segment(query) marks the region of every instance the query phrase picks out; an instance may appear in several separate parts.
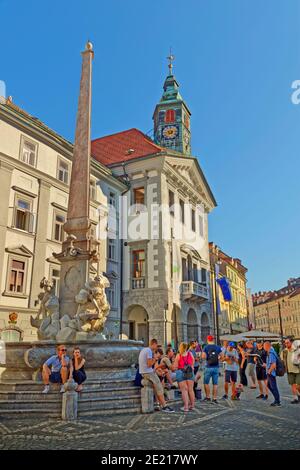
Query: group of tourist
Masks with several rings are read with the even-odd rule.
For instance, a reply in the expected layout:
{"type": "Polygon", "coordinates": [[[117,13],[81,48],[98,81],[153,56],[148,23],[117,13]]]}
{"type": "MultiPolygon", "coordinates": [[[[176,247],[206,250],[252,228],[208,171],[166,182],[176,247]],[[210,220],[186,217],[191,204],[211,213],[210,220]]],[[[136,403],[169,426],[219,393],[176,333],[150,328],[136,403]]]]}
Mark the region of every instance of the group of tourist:
{"type": "Polygon", "coordinates": [[[300,404],[300,345],[290,337],[285,340],[285,347],[279,356],[269,341],[249,341],[238,343],[224,341],[222,347],[215,344],[214,336],[208,335],[206,344],[202,349],[195,340],[189,344],[181,343],[176,354],[170,344],[164,354],[156,339],[151,340],[149,346],[142,350],[139,357],[139,372],[144,380],[151,381],[156,399],[156,408],[168,413],[175,411],[167,404],[164,393],[164,388],[179,388],[184,406],[180,409],[185,413],[194,410],[195,404],[195,389],[199,384],[201,376],[199,368],[200,362],[204,362],[203,380],[205,395],[203,401],[217,403],[219,378],[221,365],[224,364],[224,391],[223,400],[229,399],[229,390],[231,400],[240,400],[240,396],[246,386],[250,383],[250,388],[255,390],[259,386],[259,394],[256,398],[264,401],[268,400],[270,390],[274,399],[270,406],[275,407],[281,406],[280,397],[276,377],[281,376],[286,372],[293,395],[292,404],[300,404]],[[209,385],[212,381],[212,391],[209,385]]]}
{"type": "MultiPolygon", "coordinates": [[[[199,390],[201,376],[200,363],[204,365],[203,382],[205,394],[203,401],[217,403],[218,397],[218,388],[221,366],[224,365],[224,391],[223,400],[229,399],[229,393],[231,400],[239,400],[243,390],[249,383],[251,389],[259,388],[259,394],[256,398],[265,401],[269,399],[269,390],[275,399],[270,405],[276,407],[281,405],[279,392],[276,377],[281,376],[286,372],[293,396],[292,404],[300,404],[300,341],[293,341],[293,337],[285,340],[284,348],[279,357],[269,341],[249,341],[237,343],[224,341],[222,347],[216,344],[213,336],[209,335],[207,339],[207,344],[202,348],[197,341],[193,341],[189,344],[182,342],[176,353],[171,344],[167,346],[165,353],[155,338],[151,340],[148,347],[143,348],[139,355],[138,373],[142,378],[152,384],[156,400],[156,409],[169,413],[174,411],[167,403],[165,389],[179,388],[183,403],[182,411],[186,413],[195,410],[195,390],[199,390]],[[212,391],[209,385],[212,381],[212,391]]],[[[72,377],[77,385],[76,391],[80,392],[86,379],[85,362],[79,347],[74,348],[71,358],[67,356],[67,348],[63,345],[58,345],[56,354],[50,357],[43,365],[42,374],[44,385],[42,393],[47,394],[50,389],[50,383],[56,383],[61,384],[60,392],[65,392],[65,383],[72,377]]]]}

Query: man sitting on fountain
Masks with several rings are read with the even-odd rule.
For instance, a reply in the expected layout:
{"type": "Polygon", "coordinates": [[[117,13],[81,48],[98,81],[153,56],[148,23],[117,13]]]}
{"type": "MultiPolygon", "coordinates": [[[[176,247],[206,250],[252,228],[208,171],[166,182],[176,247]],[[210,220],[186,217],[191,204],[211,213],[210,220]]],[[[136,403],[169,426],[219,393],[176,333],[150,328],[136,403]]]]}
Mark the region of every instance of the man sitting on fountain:
{"type": "Polygon", "coordinates": [[[67,350],[64,345],[57,345],[57,354],[52,356],[45,362],[43,366],[42,373],[43,381],[45,386],[42,392],[44,394],[48,393],[50,388],[49,381],[52,383],[62,383],[60,391],[62,393],[65,391],[64,386],[68,379],[70,374],[70,359],[66,354],[67,350]]]}
{"type": "Polygon", "coordinates": [[[157,361],[156,357],[154,355],[158,348],[158,343],[156,339],[151,339],[149,346],[142,349],[139,355],[139,371],[142,376],[144,380],[148,381],[151,383],[160,406],[161,411],[169,413],[174,411],[171,407],[167,406],[164,396],[163,388],[158,376],[154,370],[155,365],[157,361]]]}

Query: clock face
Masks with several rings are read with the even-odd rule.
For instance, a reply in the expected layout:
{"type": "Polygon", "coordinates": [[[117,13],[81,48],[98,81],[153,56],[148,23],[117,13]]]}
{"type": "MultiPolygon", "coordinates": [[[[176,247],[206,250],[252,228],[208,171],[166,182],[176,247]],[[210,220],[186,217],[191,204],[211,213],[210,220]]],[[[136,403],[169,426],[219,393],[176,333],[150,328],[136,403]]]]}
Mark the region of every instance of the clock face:
{"type": "Polygon", "coordinates": [[[175,139],[178,134],[178,130],[177,126],[171,126],[171,125],[163,128],[162,133],[164,138],[167,139],[175,139]]]}

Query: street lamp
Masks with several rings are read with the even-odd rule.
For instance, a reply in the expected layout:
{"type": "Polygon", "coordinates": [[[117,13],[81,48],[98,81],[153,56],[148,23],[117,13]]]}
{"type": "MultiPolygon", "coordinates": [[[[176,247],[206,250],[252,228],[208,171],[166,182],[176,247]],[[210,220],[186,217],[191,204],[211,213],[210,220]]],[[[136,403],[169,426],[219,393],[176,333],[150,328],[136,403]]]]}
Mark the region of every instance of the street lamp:
{"type": "Polygon", "coordinates": [[[216,343],[220,345],[219,321],[219,308],[218,293],[217,280],[219,273],[219,267],[222,263],[219,259],[214,265],[214,278],[215,298],[215,315],[216,335],[216,343]]]}
{"type": "Polygon", "coordinates": [[[268,331],[271,332],[270,325],[270,319],[269,310],[268,306],[266,306],[266,310],[268,323],[268,331]]]}
{"type": "MultiPolygon", "coordinates": [[[[282,322],[281,307],[281,303],[279,299],[278,304],[279,321],[280,323],[280,329],[281,341],[283,345],[283,327],[282,322]]],[[[282,300],[282,304],[284,304],[285,300],[283,298],[282,300]]]]}

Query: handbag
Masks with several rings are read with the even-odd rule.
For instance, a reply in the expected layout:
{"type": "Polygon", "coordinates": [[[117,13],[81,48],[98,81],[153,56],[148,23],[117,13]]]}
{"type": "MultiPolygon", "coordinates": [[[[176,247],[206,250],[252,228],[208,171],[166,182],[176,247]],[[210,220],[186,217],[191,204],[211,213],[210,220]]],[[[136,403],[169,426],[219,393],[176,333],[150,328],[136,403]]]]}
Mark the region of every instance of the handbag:
{"type": "MultiPolygon", "coordinates": [[[[191,365],[187,364],[185,364],[183,370],[182,368],[183,380],[192,380],[193,378],[194,373],[193,368],[191,365]]],[[[186,357],[188,358],[188,354],[186,357]]],[[[184,361],[184,358],[183,359],[184,361]]]]}

